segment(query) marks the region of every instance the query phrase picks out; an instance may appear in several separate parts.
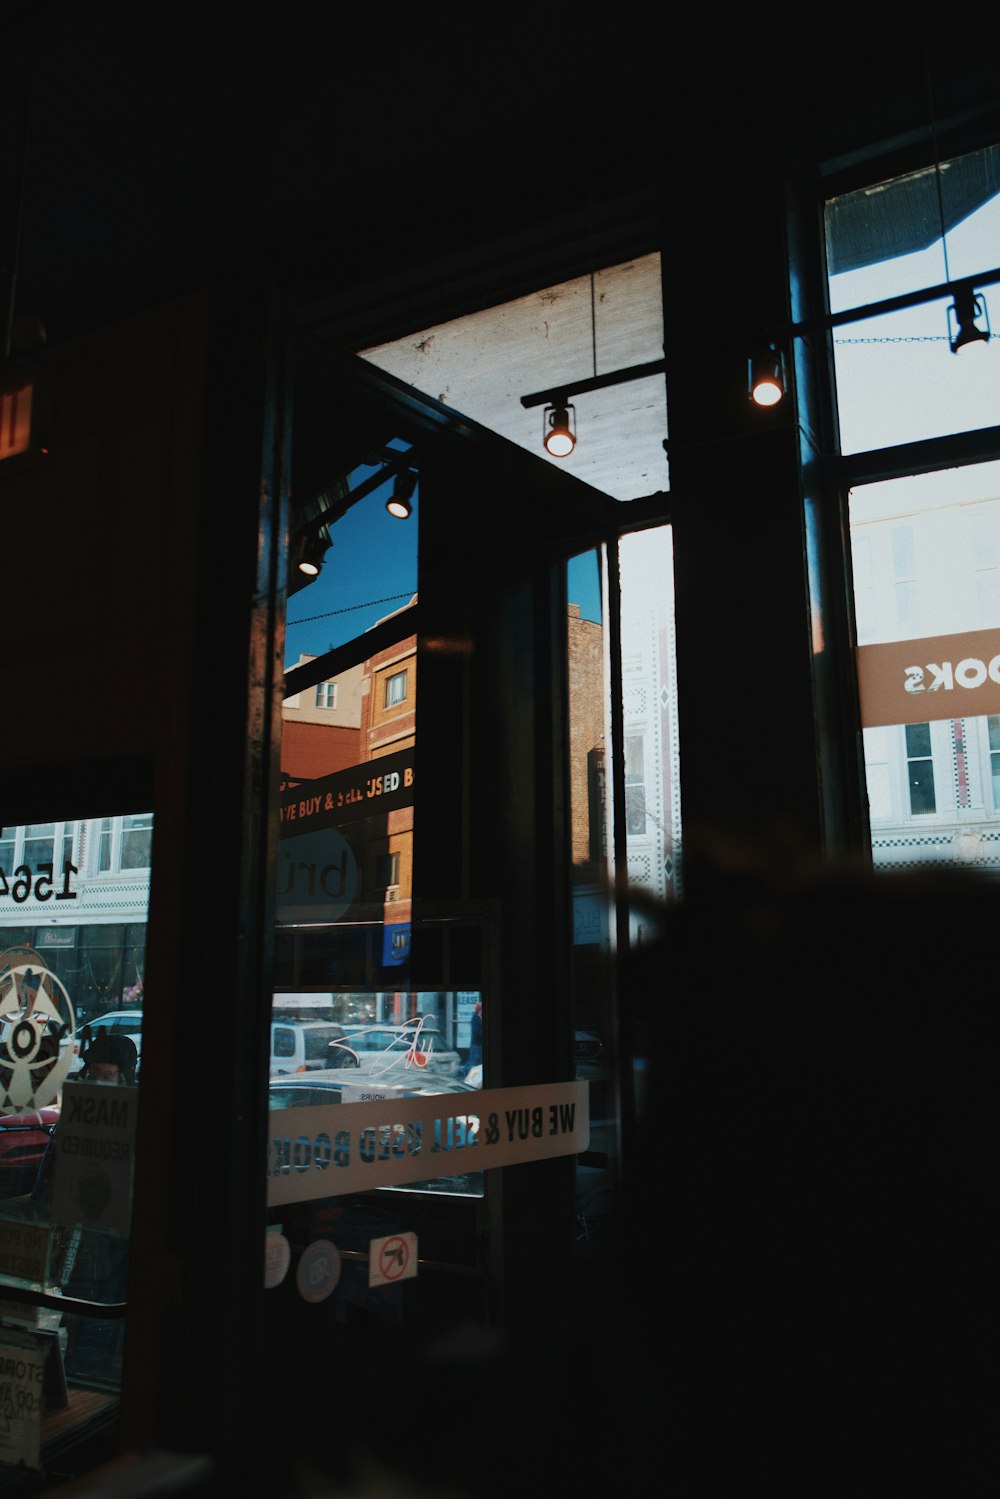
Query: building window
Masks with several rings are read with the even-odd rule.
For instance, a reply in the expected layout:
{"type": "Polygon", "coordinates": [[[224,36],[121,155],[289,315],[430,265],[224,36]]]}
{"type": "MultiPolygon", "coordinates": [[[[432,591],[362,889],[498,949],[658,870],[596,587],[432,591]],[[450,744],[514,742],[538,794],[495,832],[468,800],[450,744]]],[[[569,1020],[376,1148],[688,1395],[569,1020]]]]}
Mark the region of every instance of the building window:
{"type": "Polygon", "coordinates": [[[1000,715],[989,715],[987,721],[993,806],[996,811],[1000,812],[1000,715]]]}
{"type": "Polygon", "coordinates": [[[383,889],[399,884],[400,860],[400,855],[398,851],[377,855],[375,861],[375,885],[377,889],[383,889]]]}
{"type": "Polygon", "coordinates": [[[61,871],[72,857],[73,841],[76,824],[72,822],[33,825],[0,829],[0,877],[9,877],[14,870],[24,866],[35,874],[51,866],[56,872],[61,871]]]}
{"type": "Polygon", "coordinates": [[[54,862],[55,824],[41,824],[25,828],[22,861],[25,865],[35,869],[54,862]]]}
{"type": "Polygon", "coordinates": [[[148,869],[151,865],[152,813],[101,819],[98,841],[97,868],[98,873],[116,873],[127,870],[148,869]]]}
{"type": "Polygon", "coordinates": [[[337,683],[332,681],[318,684],[316,691],[316,708],[332,709],[336,707],[337,689],[337,683]]]}
{"type": "Polygon", "coordinates": [[[931,755],[931,732],[929,723],[905,725],[906,751],[910,809],[913,815],[931,814],[936,811],[933,761],[931,755]]]}
{"type": "Polygon", "coordinates": [[[385,680],[384,706],[388,708],[400,704],[407,698],[407,672],[404,670],[388,676],[385,680]]]}
{"type": "Polygon", "coordinates": [[[141,814],[122,817],[119,868],[124,869],[142,869],[149,868],[151,864],[152,814],[141,814]]]}
{"type": "Polygon", "coordinates": [[[644,741],[642,735],[632,735],[625,738],[625,803],[627,832],[634,834],[643,834],[646,830],[646,805],[644,763],[644,741]]]}

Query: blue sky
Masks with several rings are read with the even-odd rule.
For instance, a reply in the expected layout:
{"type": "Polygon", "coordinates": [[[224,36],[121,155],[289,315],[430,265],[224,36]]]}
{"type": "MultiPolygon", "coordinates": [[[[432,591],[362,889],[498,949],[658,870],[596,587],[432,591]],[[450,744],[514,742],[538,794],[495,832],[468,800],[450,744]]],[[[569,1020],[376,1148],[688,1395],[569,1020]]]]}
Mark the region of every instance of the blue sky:
{"type": "MultiPolygon", "coordinates": [[[[404,606],[417,590],[417,533],[419,485],[413,496],[413,513],[408,520],[393,519],[384,508],[390,491],[388,482],[356,505],[333,527],[334,544],[328,553],[319,579],[290,598],[287,610],[285,668],[295,664],[301,654],[320,655],[369,629],[380,619],[404,606]]],[[[569,564],[570,600],[580,603],[582,618],[601,619],[601,587],[593,552],[569,564]]]]}

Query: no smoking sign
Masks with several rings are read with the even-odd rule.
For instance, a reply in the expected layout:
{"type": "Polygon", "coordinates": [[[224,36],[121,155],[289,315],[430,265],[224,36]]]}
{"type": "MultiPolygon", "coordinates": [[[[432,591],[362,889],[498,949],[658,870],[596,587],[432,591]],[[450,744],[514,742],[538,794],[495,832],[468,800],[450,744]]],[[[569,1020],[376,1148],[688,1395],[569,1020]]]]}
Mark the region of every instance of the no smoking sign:
{"type": "Polygon", "coordinates": [[[405,1279],[415,1277],[417,1273],[417,1236],[413,1233],[402,1233],[370,1241],[369,1252],[369,1286],[389,1284],[405,1279]]]}

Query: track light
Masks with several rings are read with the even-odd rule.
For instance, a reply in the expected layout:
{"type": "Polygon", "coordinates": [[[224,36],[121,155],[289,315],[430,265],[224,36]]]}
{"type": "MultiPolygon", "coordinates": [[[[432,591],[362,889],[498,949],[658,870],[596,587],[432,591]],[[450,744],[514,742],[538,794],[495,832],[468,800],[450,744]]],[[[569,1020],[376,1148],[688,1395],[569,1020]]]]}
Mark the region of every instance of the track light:
{"type": "Polygon", "coordinates": [[[948,308],[949,340],[951,351],[956,354],[973,344],[989,342],[990,328],[985,299],[969,285],[956,290],[954,301],[948,308]]]}
{"type": "Polygon", "coordinates": [[[749,358],[749,396],[756,405],[767,407],[776,405],[781,401],[785,393],[784,365],[781,350],[773,344],[769,344],[749,358]]]}
{"type": "Polygon", "coordinates": [[[305,538],[301,544],[295,566],[298,573],[308,582],[319,576],[327,553],[331,544],[329,539],[321,535],[311,538],[305,538]]]}
{"type": "Polygon", "coordinates": [[[393,487],[392,495],[386,503],[386,508],[389,514],[400,519],[408,519],[412,512],[412,496],[417,484],[417,474],[411,470],[402,470],[396,476],[393,487]]]}
{"type": "Polygon", "coordinates": [[[576,445],[575,408],[567,402],[557,402],[545,408],[543,416],[544,447],[551,456],[561,458],[569,455],[576,445]]]}

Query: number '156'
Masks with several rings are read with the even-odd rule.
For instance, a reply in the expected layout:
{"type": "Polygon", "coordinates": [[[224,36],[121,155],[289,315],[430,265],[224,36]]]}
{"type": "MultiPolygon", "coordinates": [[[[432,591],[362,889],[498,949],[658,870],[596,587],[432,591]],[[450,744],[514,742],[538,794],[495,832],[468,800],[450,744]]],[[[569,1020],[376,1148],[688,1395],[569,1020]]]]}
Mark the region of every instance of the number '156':
{"type": "Polygon", "coordinates": [[[45,902],[53,897],[57,900],[77,899],[77,892],[71,888],[71,877],[80,871],[67,860],[62,867],[62,883],[59,889],[54,888],[52,863],[40,864],[36,873],[27,865],[16,867],[9,882],[4,870],[0,866],[0,898],[9,894],[16,904],[24,903],[33,895],[36,900],[45,902]]]}

